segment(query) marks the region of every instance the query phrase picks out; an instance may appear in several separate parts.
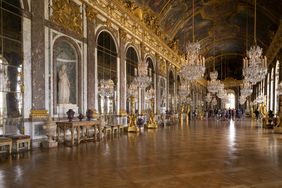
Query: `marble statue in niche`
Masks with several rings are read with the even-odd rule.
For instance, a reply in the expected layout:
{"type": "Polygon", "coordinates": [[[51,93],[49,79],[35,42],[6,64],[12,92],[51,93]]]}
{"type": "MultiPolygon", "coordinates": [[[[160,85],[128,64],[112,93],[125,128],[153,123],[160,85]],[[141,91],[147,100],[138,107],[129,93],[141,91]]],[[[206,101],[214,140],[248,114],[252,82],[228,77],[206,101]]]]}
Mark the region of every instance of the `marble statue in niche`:
{"type": "Polygon", "coordinates": [[[59,42],[54,51],[56,59],[57,75],[57,103],[60,104],[77,104],[77,55],[75,49],[66,41],[63,40],[59,42]]]}
{"type": "Polygon", "coordinates": [[[66,65],[63,64],[58,74],[59,79],[58,86],[58,103],[61,104],[69,104],[70,90],[70,84],[66,70],[66,65]]]}

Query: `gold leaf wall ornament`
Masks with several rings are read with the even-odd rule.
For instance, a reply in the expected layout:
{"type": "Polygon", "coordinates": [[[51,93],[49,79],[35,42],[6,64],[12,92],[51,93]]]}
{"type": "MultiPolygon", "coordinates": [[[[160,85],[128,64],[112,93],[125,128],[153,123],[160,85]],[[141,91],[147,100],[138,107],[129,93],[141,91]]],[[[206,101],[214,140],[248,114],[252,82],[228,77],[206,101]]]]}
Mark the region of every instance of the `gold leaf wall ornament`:
{"type": "Polygon", "coordinates": [[[96,18],[97,14],[97,10],[96,12],[92,7],[88,6],[87,5],[86,14],[88,19],[93,22],[96,18]]]}
{"type": "Polygon", "coordinates": [[[51,20],[59,25],[63,26],[64,28],[69,29],[79,34],[82,34],[82,15],[80,11],[80,5],[79,5],[74,2],[70,0],[53,0],[51,8],[52,8],[52,13],[51,20]]]}
{"type": "Polygon", "coordinates": [[[121,40],[125,41],[127,38],[127,33],[124,29],[120,29],[119,32],[119,33],[121,40]]]}
{"type": "Polygon", "coordinates": [[[159,73],[163,76],[165,77],[166,75],[166,65],[165,61],[161,62],[159,64],[159,73]]]}

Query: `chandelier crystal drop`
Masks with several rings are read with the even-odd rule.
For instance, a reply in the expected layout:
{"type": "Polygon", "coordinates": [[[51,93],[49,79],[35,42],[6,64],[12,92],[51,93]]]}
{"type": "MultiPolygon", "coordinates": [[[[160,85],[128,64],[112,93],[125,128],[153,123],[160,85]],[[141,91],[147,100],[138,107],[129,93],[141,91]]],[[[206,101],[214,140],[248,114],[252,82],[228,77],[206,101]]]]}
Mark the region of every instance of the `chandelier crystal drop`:
{"type": "Polygon", "coordinates": [[[154,98],[155,96],[155,91],[153,87],[150,88],[150,89],[146,91],[145,96],[147,100],[150,100],[154,98]]]}
{"type": "Polygon", "coordinates": [[[242,85],[241,86],[241,96],[244,96],[245,98],[251,95],[253,90],[252,89],[252,85],[246,80],[244,80],[242,85]]]}
{"type": "Polygon", "coordinates": [[[138,86],[135,79],[134,79],[132,83],[130,84],[128,88],[127,93],[129,97],[137,97],[138,95],[138,86]]]}
{"type": "Polygon", "coordinates": [[[224,99],[227,94],[226,90],[222,89],[223,90],[219,90],[218,94],[217,92],[217,97],[221,99],[224,99]]]}
{"type": "Polygon", "coordinates": [[[211,100],[213,101],[211,102],[213,106],[217,105],[217,99],[215,97],[211,100]]]}
{"type": "Polygon", "coordinates": [[[207,82],[207,88],[209,92],[214,94],[218,92],[221,82],[220,84],[220,80],[214,80],[216,79],[212,80],[207,82]]]}
{"type": "Polygon", "coordinates": [[[102,79],[101,81],[100,79],[99,95],[102,97],[112,97],[114,94],[114,84],[113,80],[110,79],[106,80],[102,79]]]}
{"type": "Polygon", "coordinates": [[[242,94],[239,98],[239,102],[242,106],[246,101],[246,100],[245,96],[242,96],[242,94]]]}
{"type": "Polygon", "coordinates": [[[188,96],[189,92],[190,94],[190,89],[188,84],[181,84],[179,87],[179,91],[178,92],[180,97],[184,97],[188,96]]]}

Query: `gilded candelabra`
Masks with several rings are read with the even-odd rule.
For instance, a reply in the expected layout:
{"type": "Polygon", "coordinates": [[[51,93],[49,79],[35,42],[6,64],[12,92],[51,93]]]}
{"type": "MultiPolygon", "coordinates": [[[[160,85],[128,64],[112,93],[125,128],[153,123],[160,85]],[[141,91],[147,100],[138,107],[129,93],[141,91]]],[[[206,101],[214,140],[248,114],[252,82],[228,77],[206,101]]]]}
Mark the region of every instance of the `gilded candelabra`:
{"type": "Polygon", "coordinates": [[[190,124],[189,123],[189,117],[190,109],[190,105],[191,104],[187,103],[187,107],[186,116],[186,125],[190,124]]]}
{"type": "Polygon", "coordinates": [[[126,131],[131,132],[138,132],[140,131],[138,127],[137,128],[137,124],[136,122],[137,118],[136,115],[134,111],[135,107],[134,109],[135,98],[134,96],[130,96],[130,101],[131,111],[128,117],[129,117],[129,119],[128,130],[126,131]]]}
{"type": "Polygon", "coordinates": [[[130,84],[130,85],[128,89],[128,93],[130,101],[130,113],[128,117],[129,117],[129,122],[127,131],[130,132],[138,132],[140,131],[138,127],[137,126],[137,118],[135,112],[135,99],[138,95],[138,87],[135,80],[130,84]]]}
{"type": "Polygon", "coordinates": [[[147,126],[148,129],[154,129],[158,128],[157,122],[155,121],[154,106],[154,98],[151,98],[150,100],[151,108],[149,116],[149,118],[147,126]]]}

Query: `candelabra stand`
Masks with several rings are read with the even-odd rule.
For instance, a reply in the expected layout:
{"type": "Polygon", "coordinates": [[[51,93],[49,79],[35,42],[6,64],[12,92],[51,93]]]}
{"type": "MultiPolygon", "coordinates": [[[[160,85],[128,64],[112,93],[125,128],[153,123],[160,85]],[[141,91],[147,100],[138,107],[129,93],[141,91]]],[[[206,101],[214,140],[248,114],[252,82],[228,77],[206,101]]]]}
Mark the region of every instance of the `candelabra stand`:
{"type": "Polygon", "coordinates": [[[183,118],[184,109],[184,105],[185,104],[181,103],[181,107],[179,117],[179,125],[182,126],[183,126],[183,120],[182,122],[183,118]]]}
{"type": "Polygon", "coordinates": [[[190,108],[191,108],[189,103],[187,103],[187,107],[186,116],[186,125],[189,125],[189,118],[190,108]]]}
{"type": "Polygon", "coordinates": [[[149,118],[147,126],[148,129],[154,129],[158,128],[157,122],[155,121],[154,106],[154,98],[151,98],[150,100],[151,108],[149,116],[149,118]]]}

